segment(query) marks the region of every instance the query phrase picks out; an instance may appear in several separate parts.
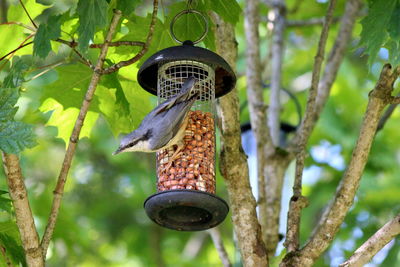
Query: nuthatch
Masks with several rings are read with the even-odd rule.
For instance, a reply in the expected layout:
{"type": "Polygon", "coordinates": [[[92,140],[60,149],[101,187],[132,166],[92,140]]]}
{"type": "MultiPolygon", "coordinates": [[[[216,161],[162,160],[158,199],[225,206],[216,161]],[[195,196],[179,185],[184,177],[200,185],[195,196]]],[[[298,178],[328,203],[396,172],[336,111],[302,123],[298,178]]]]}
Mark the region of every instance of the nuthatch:
{"type": "Polygon", "coordinates": [[[122,138],[119,148],[112,154],[114,155],[123,152],[155,152],[162,149],[168,148],[174,145],[178,145],[178,148],[175,153],[176,155],[183,147],[183,139],[188,121],[188,113],[199,93],[194,91],[196,80],[194,77],[189,77],[182,85],[180,93],[159,105],[148,114],[143,120],[137,129],[122,138]]]}

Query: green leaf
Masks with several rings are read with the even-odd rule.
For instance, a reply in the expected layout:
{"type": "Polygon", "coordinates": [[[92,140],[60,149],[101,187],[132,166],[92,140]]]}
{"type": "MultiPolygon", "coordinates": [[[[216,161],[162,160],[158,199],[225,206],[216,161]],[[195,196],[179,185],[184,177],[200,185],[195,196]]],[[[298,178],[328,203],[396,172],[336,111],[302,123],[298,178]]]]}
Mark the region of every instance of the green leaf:
{"type": "Polygon", "coordinates": [[[32,127],[22,122],[17,122],[13,121],[14,116],[17,110],[14,106],[16,104],[18,97],[18,88],[0,88],[0,149],[7,153],[11,153],[15,154],[18,153],[27,147],[32,147],[36,144],[32,131],[32,127]]]}
{"type": "Polygon", "coordinates": [[[386,46],[389,52],[389,61],[392,65],[396,66],[396,65],[400,64],[400,40],[397,41],[391,40],[387,42],[386,46]]]}
{"type": "Polygon", "coordinates": [[[29,68],[29,63],[27,62],[31,60],[31,56],[25,55],[27,56],[19,57],[13,57],[11,68],[8,74],[4,79],[2,86],[6,88],[12,88],[19,87],[24,81],[23,72],[29,68]]]}
{"type": "Polygon", "coordinates": [[[16,154],[20,152],[25,148],[30,148],[35,147],[36,143],[33,132],[31,126],[22,122],[14,121],[9,121],[0,124],[0,149],[7,153],[16,154]]]}
{"type": "Polygon", "coordinates": [[[18,99],[18,89],[14,88],[0,88],[0,123],[2,123],[13,119],[15,114],[18,109],[17,107],[14,107],[18,99]]]}
{"type": "Polygon", "coordinates": [[[0,211],[4,211],[8,213],[11,213],[12,208],[11,201],[10,199],[2,196],[0,196],[0,211]]]}
{"type": "Polygon", "coordinates": [[[11,260],[14,265],[18,265],[26,266],[24,251],[20,239],[19,231],[15,222],[11,221],[4,222],[0,222],[0,245],[5,249],[7,258],[11,260]]]}
{"type": "Polygon", "coordinates": [[[371,3],[368,15],[361,20],[362,28],[360,46],[366,48],[365,53],[369,55],[368,64],[371,65],[380,49],[385,42],[387,37],[387,33],[385,29],[387,29],[390,20],[397,1],[376,0],[371,3]]]}
{"type": "MultiPolygon", "coordinates": [[[[62,139],[67,146],[69,143],[69,139],[79,113],[79,109],[72,107],[64,109],[62,105],[55,100],[51,98],[48,99],[46,99],[39,109],[43,112],[53,111],[51,116],[46,125],[49,126],[55,126],[58,131],[57,137],[62,139]]],[[[99,116],[98,112],[88,111],[83,125],[80,134],[79,138],[89,137],[92,129],[99,116]]]]}
{"type": "MultiPolygon", "coordinates": [[[[86,93],[92,75],[92,71],[86,66],[82,64],[72,64],[70,65],[61,66],[57,68],[58,79],[54,82],[45,86],[44,91],[42,97],[42,101],[51,98],[55,100],[62,105],[65,110],[70,107],[74,107],[80,109],[81,105],[86,93]]],[[[90,110],[98,112],[98,103],[97,99],[93,99],[90,105],[90,110]]]]}
{"type": "Polygon", "coordinates": [[[50,40],[54,40],[60,37],[61,31],[61,25],[60,20],[61,16],[50,16],[47,23],[43,23],[39,25],[39,27],[35,36],[33,50],[34,55],[36,55],[42,58],[45,58],[51,50],[51,45],[50,40]]]}
{"type": "Polygon", "coordinates": [[[117,4],[116,7],[117,9],[122,11],[122,13],[126,15],[129,15],[135,10],[136,6],[141,2],[137,0],[117,0],[117,4]]]}
{"type": "Polygon", "coordinates": [[[78,48],[82,51],[86,51],[89,45],[89,41],[93,39],[95,32],[105,26],[107,22],[107,13],[108,3],[104,0],[81,0],[78,2],[77,11],[79,19],[78,35],[79,33],[78,44],[79,42],[78,48]]]}
{"type": "Polygon", "coordinates": [[[241,7],[239,5],[236,0],[221,0],[217,1],[207,1],[208,5],[209,5],[209,9],[214,11],[224,19],[225,21],[230,23],[234,25],[239,21],[239,17],[242,13],[241,7]]]}
{"type": "Polygon", "coordinates": [[[399,40],[400,36],[400,3],[398,3],[391,16],[390,21],[388,27],[388,31],[391,38],[399,40]]]}

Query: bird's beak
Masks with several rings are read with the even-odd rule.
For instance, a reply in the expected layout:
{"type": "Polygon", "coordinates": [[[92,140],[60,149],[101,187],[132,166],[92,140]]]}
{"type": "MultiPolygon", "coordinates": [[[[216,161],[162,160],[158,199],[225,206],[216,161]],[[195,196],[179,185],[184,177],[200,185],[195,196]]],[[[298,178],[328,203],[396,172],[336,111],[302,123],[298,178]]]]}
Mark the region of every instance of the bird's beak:
{"type": "Polygon", "coordinates": [[[122,150],[123,150],[120,146],[116,151],[112,153],[112,155],[116,155],[122,152],[122,150]]]}

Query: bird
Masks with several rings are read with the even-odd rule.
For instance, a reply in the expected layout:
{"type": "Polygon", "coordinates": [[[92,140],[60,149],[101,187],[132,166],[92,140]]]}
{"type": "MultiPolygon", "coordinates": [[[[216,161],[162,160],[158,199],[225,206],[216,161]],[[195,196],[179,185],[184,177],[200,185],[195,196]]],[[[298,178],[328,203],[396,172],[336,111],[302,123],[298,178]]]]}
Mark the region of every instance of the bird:
{"type": "Polygon", "coordinates": [[[189,119],[188,113],[200,93],[195,90],[196,78],[192,77],[188,77],[184,82],[178,94],[162,103],[155,108],[147,115],[145,117],[138,128],[122,138],[119,147],[113,154],[114,155],[124,152],[156,152],[176,145],[179,146],[170,160],[171,162],[184,147],[183,139],[185,134],[185,130],[189,119]]]}

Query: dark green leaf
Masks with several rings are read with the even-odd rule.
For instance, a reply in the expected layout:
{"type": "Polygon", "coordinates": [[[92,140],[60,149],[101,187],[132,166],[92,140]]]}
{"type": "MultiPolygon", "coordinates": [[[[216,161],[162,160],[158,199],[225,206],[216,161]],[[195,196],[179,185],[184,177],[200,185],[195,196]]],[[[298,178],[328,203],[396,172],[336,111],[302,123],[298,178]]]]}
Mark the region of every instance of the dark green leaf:
{"type": "Polygon", "coordinates": [[[369,65],[371,65],[380,49],[385,42],[387,37],[387,33],[385,29],[387,29],[389,22],[397,1],[376,0],[372,2],[371,6],[370,6],[368,15],[361,20],[362,28],[360,46],[366,49],[365,53],[369,55],[368,61],[369,65]]]}
{"type": "Polygon", "coordinates": [[[2,86],[6,88],[12,88],[19,87],[24,80],[23,75],[24,71],[28,69],[29,67],[28,62],[31,58],[31,56],[24,56],[22,57],[13,57],[12,65],[10,70],[8,74],[4,79],[3,84],[2,86]]]}
{"type": "Polygon", "coordinates": [[[117,73],[111,73],[113,74],[103,76],[100,84],[101,84],[110,89],[115,87],[116,91],[115,90],[116,103],[119,107],[120,105],[120,112],[124,115],[128,115],[129,113],[129,103],[125,96],[123,89],[119,81],[117,73]]]}
{"type": "Polygon", "coordinates": [[[18,89],[16,88],[0,88],[0,123],[2,123],[13,119],[16,112],[18,108],[14,107],[18,99],[18,89]]]}
{"type": "Polygon", "coordinates": [[[61,27],[60,20],[61,16],[50,16],[47,23],[43,23],[39,25],[39,27],[35,36],[33,50],[33,54],[43,58],[46,57],[51,50],[51,45],[50,41],[56,39],[60,37],[61,31],[61,27]]]}
{"type": "Polygon", "coordinates": [[[391,40],[387,42],[386,46],[389,52],[389,62],[394,65],[396,66],[396,65],[400,64],[400,40],[397,41],[391,40]]]}
{"type": "Polygon", "coordinates": [[[78,3],[77,10],[79,21],[78,33],[79,35],[78,44],[79,42],[78,48],[82,51],[86,51],[89,45],[89,41],[93,39],[95,32],[105,26],[107,22],[107,13],[108,3],[104,0],[80,0],[78,3]]]}
{"type": "Polygon", "coordinates": [[[0,211],[5,211],[9,213],[11,213],[11,200],[8,198],[6,198],[2,196],[0,196],[0,211]]]}
{"type": "Polygon", "coordinates": [[[239,17],[242,11],[237,1],[233,0],[221,0],[217,1],[206,1],[209,5],[209,9],[214,11],[224,19],[225,21],[230,23],[234,25],[239,21],[239,17]]]}
{"type": "Polygon", "coordinates": [[[141,1],[135,0],[117,0],[117,4],[116,8],[119,10],[121,10],[123,14],[128,15],[129,15],[134,11],[136,7],[140,2],[141,1]]]}
{"type": "Polygon", "coordinates": [[[388,27],[388,31],[391,38],[399,40],[400,38],[400,3],[398,3],[391,16],[390,21],[388,27]]]}
{"type": "Polygon", "coordinates": [[[14,121],[8,121],[0,124],[0,149],[7,153],[17,154],[25,148],[31,148],[36,145],[36,143],[33,132],[31,126],[22,122],[14,121]]]}
{"type": "Polygon", "coordinates": [[[13,264],[17,265],[22,264],[22,266],[26,266],[23,248],[20,241],[20,237],[18,229],[15,222],[12,221],[0,222],[0,245],[5,249],[7,258],[10,259],[13,264]]]}

